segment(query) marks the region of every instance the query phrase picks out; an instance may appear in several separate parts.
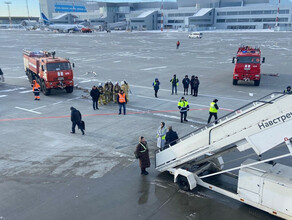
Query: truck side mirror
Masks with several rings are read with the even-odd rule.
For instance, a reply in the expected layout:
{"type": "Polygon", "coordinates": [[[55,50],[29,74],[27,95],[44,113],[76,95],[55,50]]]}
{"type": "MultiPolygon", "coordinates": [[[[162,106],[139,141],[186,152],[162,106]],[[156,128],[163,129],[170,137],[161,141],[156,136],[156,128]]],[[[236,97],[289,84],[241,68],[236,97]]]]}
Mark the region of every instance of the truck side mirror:
{"type": "Polygon", "coordinates": [[[263,63],[265,63],[265,57],[263,57],[262,62],[263,63]]]}
{"type": "Polygon", "coordinates": [[[232,62],[233,63],[235,63],[235,57],[233,57],[232,62]]]}
{"type": "Polygon", "coordinates": [[[75,68],[75,63],[72,63],[72,67],[75,68]]]}

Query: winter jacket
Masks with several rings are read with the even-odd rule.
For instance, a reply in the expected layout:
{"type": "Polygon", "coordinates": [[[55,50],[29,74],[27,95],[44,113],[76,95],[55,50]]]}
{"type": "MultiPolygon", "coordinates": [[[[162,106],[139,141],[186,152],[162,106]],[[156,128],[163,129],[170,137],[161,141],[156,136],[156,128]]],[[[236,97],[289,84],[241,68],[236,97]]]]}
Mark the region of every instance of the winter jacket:
{"type": "Polygon", "coordinates": [[[194,79],[193,86],[194,88],[198,88],[200,83],[201,82],[197,79],[194,79]]]}
{"type": "Polygon", "coordinates": [[[3,75],[3,73],[0,67],[0,75],[3,75]]]}
{"type": "Polygon", "coordinates": [[[96,88],[97,89],[92,89],[90,93],[90,95],[92,98],[92,100],[96,100],[97,101],[99,99],[100,95],[100,91],[96,88]]]}
{"type": "Polygon", "coordinates": [[[190,83],[190,82],[189,78],[184,78],[182,82],[184,88],[188,88],[190,83]]]}
{"type": "Polygon", "coordinates": [[[79,122],[83,119],[82,118],[80,111],[76,110],[78,109],[73,108],[71,111],[71,121],[74,122],[79,122]]]}
{"type": "Polygon", "coordinates": [[[136,148],[136,155],[137,155],[139,159],[141,169],[142,168],[146,168],[150,167],[150,163],[149,152],[147,145],[147,142],[145,141],[143,142],[139,142],[139,143],[136,148]]]}
{"type": "Polygon", "coordinates": [[[178,136],[176,132],[172,130],[169,130],[166,134],[166,144],[165,142],[166,147],[165,145],[166,149],[168,147],[167,144],[168,145],[172,146],[176,144],[176,140],[178,139],[178,136]]]}
{"type": "Polygon", "coordinates": [[[154,88],[154,90],[158,91],[159,89],[160,82],[158,81],[154,81],[152,85],[154,88]]]}
{"type": "Polygon", "coordinates": [[[160,125],[159,128],[157,130],[157,147],[161,149],[164,147],[165,143],[166,128],[164,126],[162,129],[160,125]]]}

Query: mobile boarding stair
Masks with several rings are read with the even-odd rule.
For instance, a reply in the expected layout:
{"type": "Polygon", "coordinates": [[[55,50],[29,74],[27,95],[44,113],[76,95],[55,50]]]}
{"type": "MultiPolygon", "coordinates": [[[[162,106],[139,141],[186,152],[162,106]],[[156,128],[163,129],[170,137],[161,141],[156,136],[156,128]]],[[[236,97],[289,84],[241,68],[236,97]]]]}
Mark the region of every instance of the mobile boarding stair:
{"type": "Polygon", "coordinates": [[[287,219],[292,219],[292,178],[292,167],[279,164],[268,164],[267,162],[287,157],[292,155],[292,95],[279,93],[272,93],[264,97],[248,104],[219,119],[217,124],[210,124],[191,133],[179,139],[176,144],[162,151],[156,153],[156,169],[161,172],[168,171],[174,175],[174,182],[178,183],[182,189],[187,190],[192,189],[200,185],[235,199],[268,212],[279,217],[287,219]],[[222,155],[237,149],[241,152],[251,148],[259,155],[275,147],[285,141],[290,153],[260,161],[248,159],[241,166],[222,171],[223,167],[223,162],[222,155]],[[231,192],[208,183],[204,182],[204,178],[225,173],[226,174],[234,170],[239,170],[237,189],[237,193],[231,192]],[[214,172],[204,176],[206,170],[214,172]]]}

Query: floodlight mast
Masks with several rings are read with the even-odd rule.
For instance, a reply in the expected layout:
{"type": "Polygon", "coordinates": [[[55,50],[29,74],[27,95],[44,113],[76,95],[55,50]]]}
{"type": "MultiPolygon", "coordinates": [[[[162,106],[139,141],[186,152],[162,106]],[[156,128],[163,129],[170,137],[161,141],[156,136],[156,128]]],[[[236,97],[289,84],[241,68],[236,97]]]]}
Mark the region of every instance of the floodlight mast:
{"type": "Polygon", "coordinates": [[[11,2],[7,1],[5,1],[4,4],[6,4],[8,7],[8,12],[9,18],[10,28],[12,24],[12,22],[10,12],[10,4],[13,4],[11,2]]]}

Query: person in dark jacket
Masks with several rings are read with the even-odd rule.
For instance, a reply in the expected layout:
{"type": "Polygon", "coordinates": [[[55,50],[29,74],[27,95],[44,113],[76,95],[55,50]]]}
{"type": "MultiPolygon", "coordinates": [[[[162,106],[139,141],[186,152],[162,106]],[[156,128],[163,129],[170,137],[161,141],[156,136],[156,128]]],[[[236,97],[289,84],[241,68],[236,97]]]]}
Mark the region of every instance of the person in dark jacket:
{"type": "Polygon", "coordinates": [[[187,121],[185,122],[189,121],[185,118],[187,118],[187,111],[189,111],[189,105],[187,99],[186,101],[184,97],[182,97],[180,101],[178,103],[178,108],[180,109],[181,119],[181,123],[183,123],[183,121],[187,121]]]}
{"type": "Polygon", "coordinates": [[[166,134],[166,141],[164,149],[169,148],[167,147],[172,146],[176,144],[176,140],[178,139],[178,136],[176,132],[172,130],[172,126],[169,126],[168,128],[168,132],[166,134]]]}
{"type": "Polygon", "coordinates": [[[192,96],[197,96],[198,94],[198,90],[200,82],[201,81],[199,81],[197,76],[196,75],[193,83],[195,84],[193,84],[194,88],[194,95],[192,96]]]}
{"type": "Polygon", "coordinates": [[[209,115],[208,122],[209,124],[213,115],[215,118],[215,124],[219,123],[217,121],[217,113],[219,108],[217,104],[218,100],[216,99],[214,99],[213,102],[210,103],[209,115]]]}
{"type": "Polygon", "coordinates": [[[74,134],[75,132],[75,130],[76,124],[81,131],[83,136],[85,134],[81,124],[82,117],[80,111],[76,109],[73,107],[70,108],[71,112],[71,116],[72,126],[72,132],[70,132],[74,134]]]}
{"type": "Polygon", "coordinates": [[[2,70],[1,69],[0,67],[0,82],[4,82],[4,75],[2,70]]]}
{"type": "Polygon", "coordinates": [[[292,86],[287,86],[286,90],[283,91],[283,93],[288,94],[292,94],[291,87],[292,86]]]}
{"type": "Polygon", "coordinates": [[[191,95],[194,95],[194,84],[195,76],[193,75],[192,74],[190,82],[191,90],[191,95]]]}
{"type": "Polygon", "coordinates": [[[155,93],[155,97],[158,98],[157,94],[159,89],[160,82],[159,82],[158,78],[155,78],[155,80],[152,85],[153,85],[153,86],[155,93]]]}
{"type": "Polygon", "coordinates": [[[188,75],[185,75],[185,77],[182,82],[184,90],[184,95],[188,95],[188,90],[190,82],[190,78],[189,80],[188,75]]]}
{"type": "Polygon", "coordinates": [[[179,39],[176,44],[176,49],[179,49],[180,43],[179,39]]]}
{"type": "Polygon", "coordinates": [[[121,113],[122,106],[123,108],[124,115],[126,115],[126,109],[127,99],[126,95],[123,90],[122,91],[121,89],[119,94],[118,92],[117,101],[119,105],[119,116],[121,113]]]}
{"type": "Polygon", "coordinates": [[[149,149],[148,151],[147,143],[144,137],[140,136],[142,137],[139,137],[139,143],[136,148],[136,154],[139,160],[139,162],[141,170],[141,175],[148,175],[148,171],[147,173],[146,168],[149,168],[150,166],[149,149]]]}
{"type": "Polygon", "coordinates": [[[176,76],[176,74],[174,74],[172,79],[170,81],[172,85],[172,96],[174,92],[175,89],[175,93],[177,96],[177,88],[179,80],[176,76]]]}
{"type": "Polygon", "coordinates": [[[92,88],[91,93],[90,91],[90,95],[92,98],[93,104],[93,108],[94,110],[99,109],[98,106],[98,100],[100,96],[100,92],[98,88],[97,90],[97,87],[94,85],[92,88]]]}

